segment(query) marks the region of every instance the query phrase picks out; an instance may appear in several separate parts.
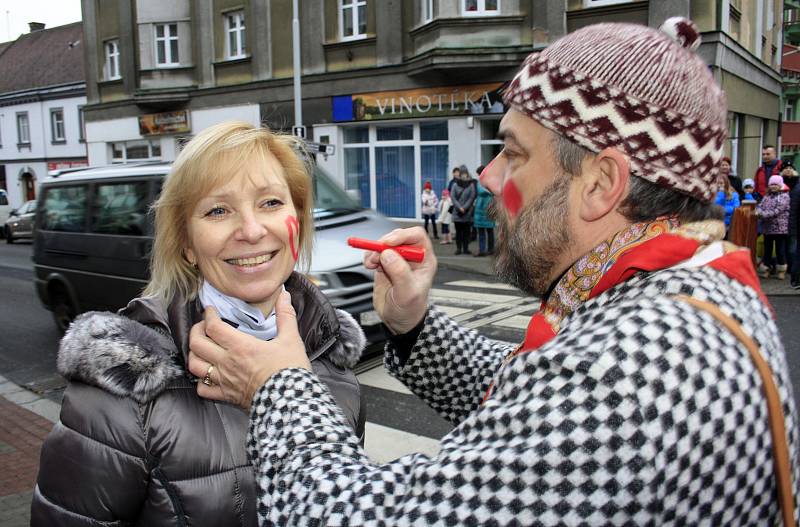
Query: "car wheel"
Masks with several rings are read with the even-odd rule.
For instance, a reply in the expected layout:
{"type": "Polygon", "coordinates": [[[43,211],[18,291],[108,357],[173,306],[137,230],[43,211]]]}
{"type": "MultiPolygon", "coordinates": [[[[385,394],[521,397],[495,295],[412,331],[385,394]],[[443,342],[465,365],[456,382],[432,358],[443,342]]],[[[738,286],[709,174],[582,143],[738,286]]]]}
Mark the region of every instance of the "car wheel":
{"type": "Polygon", "coordinates": [[[60,333],[65,333],[76,316],[75,310],[65,291],[59,289],[52,297],[52,312],[55,323],[60,333]]]}
{"type": "Polygon", "coordinates": [[[6,242],[9,244],[13,244],[14,240],[12,233],[10,229],[6,228],[5,230],[5,234],[6,242]]]}

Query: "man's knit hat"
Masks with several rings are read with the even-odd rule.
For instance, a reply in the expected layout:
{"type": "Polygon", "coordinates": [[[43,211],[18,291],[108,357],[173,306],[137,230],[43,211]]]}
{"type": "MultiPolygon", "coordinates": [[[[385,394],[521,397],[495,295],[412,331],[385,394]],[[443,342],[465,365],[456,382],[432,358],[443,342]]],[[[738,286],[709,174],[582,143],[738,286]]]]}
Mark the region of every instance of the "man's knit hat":
{"type": "Polygon", "coordinates": [[[704,201],[714,200],[717,190],[718,167],[726,137],[726,100],[723,92],[716,84],[707,65],[693,52],[700,44],[699,31],[692,21],[683,18],[673,18],[664,23],[660,31],[643,25],[606,23],[588,26],[562,37],[542,51],[530,54],[504,94],[504,103],[595,153],[614,146],[629,156],[633,175],[693,196],[704,201]]]}

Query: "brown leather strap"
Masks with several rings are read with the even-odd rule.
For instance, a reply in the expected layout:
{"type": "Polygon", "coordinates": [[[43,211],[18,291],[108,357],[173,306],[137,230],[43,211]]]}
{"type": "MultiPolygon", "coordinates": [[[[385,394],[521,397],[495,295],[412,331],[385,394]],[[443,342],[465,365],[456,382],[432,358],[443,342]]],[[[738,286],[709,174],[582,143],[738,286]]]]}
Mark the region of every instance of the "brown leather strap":
{"type": "Polygon", "coordinates": [[[783,523],[786,527],[795,526],[795,501],[792,483],[791,465],[785,425],[785,419],[779,395],[771,369],[760,351],[758,344],[749,336],[745,333],[740,324],[731,317],[725,314],[714,304],[684,295],[677,295],[676,298],[710,314],[715,318],[747,348],[762,380],[764,394],[767,400],[769,422],[772,440],[778,498],[782,516],[783,523]]]}

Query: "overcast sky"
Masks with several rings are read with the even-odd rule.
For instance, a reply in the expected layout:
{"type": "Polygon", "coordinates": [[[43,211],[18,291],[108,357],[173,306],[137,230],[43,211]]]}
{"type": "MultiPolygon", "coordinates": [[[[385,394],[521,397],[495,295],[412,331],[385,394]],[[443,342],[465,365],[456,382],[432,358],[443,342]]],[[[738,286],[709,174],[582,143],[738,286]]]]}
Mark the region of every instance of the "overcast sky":
{"type": "Polygon", "coordinates": [[[74,22],[81,20],[81,0],[0,0],[0,41],[4,42],[18,38],[21,34],[29,32],[28,22],[40,22],[46,24],[46,29],[74,22]]]}

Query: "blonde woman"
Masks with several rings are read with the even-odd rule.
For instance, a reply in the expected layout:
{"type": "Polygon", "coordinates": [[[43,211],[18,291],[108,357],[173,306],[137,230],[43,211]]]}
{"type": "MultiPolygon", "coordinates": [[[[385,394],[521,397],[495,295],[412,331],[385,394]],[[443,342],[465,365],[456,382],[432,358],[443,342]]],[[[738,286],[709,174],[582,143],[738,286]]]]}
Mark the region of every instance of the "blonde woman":
{"type": "Polygon", "coordinates": [[[364,423],[358,383],[350,368],[356,363],[364,344],[363,332],[348,314],[333,309],[319,289],[293,269],[306,265],[312,242],[312,187],[307,165],[298,157],[293,139],[245,123],[233,122],[216,125],[197,135],[178,156],[155,205],[155,236],[150,281],[142,297],[133,300],[119,314],[92,312],[77,318],[60,344],[58,370],[70,381],[65,393],[60,420],[42,447],[40,470],[33,500],[31,525],[221,525],[254,526],[257,522],[254,474],[245,452],[248,414],[235,406],[202,399],[197,395],[197,381],[212,389],[225,372],[209,368],[199,380],[188,373],[189,334],[192,326],[203,320],[204,310],[213,307],[224,321],[255,339],[269,340],[277,336],[274,305],[284,289],[289,292],[313,371],[326,382],[351,426],[362,436],[364,423]]]}

